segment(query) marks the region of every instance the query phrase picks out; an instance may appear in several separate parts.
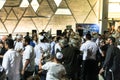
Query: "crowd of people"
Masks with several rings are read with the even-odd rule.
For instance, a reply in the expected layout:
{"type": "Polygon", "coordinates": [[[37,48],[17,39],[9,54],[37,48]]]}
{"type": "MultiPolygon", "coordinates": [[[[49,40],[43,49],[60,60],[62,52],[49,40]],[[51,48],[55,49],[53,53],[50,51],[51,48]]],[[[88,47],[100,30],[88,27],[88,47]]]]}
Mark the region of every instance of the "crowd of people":
{"type": "MultiPolygon", "coordinates": [[[[59,35],[55,36],[51,36],[53,35],[46,33],[48,32],[43,32],[39,33],[39,36],[37,33],[33,33],[31,37],[28,31],[25,36],[23,35],[17,34],[15,38],[16,39],[13,39],[11,34],[7,36],[2,36],[0,42],[0,71],[4,71],[5,72],[4,77],[6,80],[30,80],[34,79],[39,80],[86,80],[99,80],[99,78],[98,74],[100,74],[104,79],[105,80],[116,80],[120,80],[119,74],[120,74],[119,68],[116,72],[116,67],[112,67],[116,65],[115,64],[114,59],[115,61],[115,56],[119,54],[116,53],[120,52],[120,25],[117,30],[113,33],[109,32],[111,31],[106,31],[102,34],[95,33],[91,33],[90,31],[83,36],[79,36],[81,35],[77,32],[74,32],[72,29],[68,30],[64,30],[64,32],[59,35]]],[[[0,74],[0,80],[3,80],[3,75],[1,74],[2,72],[0,74]]]]}

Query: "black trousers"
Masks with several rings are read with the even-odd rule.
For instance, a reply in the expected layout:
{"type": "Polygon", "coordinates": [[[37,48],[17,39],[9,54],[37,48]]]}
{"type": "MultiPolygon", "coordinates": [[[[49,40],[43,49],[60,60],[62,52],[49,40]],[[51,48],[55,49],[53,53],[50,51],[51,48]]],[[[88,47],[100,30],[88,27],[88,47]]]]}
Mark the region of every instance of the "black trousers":
{"type": "Polygon", "coordinates": [[[98,70],[97,61],[92,59],[87,59],[89,60],[86,60],[82,62],[81,75],[81,80],[98,80],[98,70]]]}
{"type": "Polygon", "coordinates": [[[120,72],[115,73],[115,72],[112,71],[112,72],[108,70],[106,70],[105,80],[120,80],[120,72]]]}
{"type": "Polygon", "coordinates": [[[28,80],[26,79],[33,75],[34,72],[26,71],[25,72],[23,76],[22,74],[22,79],[20,80],[28,80]]]}

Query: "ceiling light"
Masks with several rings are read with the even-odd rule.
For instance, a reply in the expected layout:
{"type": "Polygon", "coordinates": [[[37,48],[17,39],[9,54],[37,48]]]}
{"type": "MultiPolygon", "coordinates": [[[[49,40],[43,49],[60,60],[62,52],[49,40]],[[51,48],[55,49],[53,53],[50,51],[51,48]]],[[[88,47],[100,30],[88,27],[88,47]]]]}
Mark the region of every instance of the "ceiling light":
{"type": "Polygon", "coordinates": [[[39,6],[39,4],[37,0],[32,0],[31,5],[34,11],[36,12],[39,6]]]}
{"type": "Polygon", "coordinates": [[[71,14],[70,10],[66,8],[67,9],[64,9],[58,8],[55,13],[57,15],[71,15],[71,14]]]}
{"type": "Polygon", "coordinates": [[[119,8],[120,10],[120,4],[118,3],[109,3],[109,12],[120,12],[119,8]]]}
{"type": "Polygon", "coordinates": [[[54,0],[55,4],[56,2],[57,8],[59,6],[62,1],[63,0],[54,0]]]}
{"type": "Polygon", "coordinates": [[[0,0],[0,9],[3,7],[6,1],[7,0],[0,0]]]}
{"type": "Polygon", "coordinates": [[[21,5],[20,3],[20,7],[28,7],[29,3],[28,0],[22,0],[21,5]]]}
{"type": "Polygon", "coordinates": [[[109,2],[120,2],[120,0],[109,0],[109,2]]]}

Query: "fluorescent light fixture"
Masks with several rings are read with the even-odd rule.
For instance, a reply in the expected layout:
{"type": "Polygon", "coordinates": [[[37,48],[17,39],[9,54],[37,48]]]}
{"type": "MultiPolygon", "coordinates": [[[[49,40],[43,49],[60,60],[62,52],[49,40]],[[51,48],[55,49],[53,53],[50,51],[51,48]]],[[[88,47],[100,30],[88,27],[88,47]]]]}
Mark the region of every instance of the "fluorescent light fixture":
{"type": "Polygon", "coordinates": [[[63,0],[54,0],[57,6],[58,7],[62,1],[63,0]]]}
{"type": "Polygon", "coordinates": [[[0,9],[3,7],[6,1],[7,0],[0,0],[0,9]]]}
{"type": "Polygon", "coordinates": [[[120,2],[120,0],[109,0],[109,2],[120,2]]]}
{"type": "Polygon", "coordinates": [[[32,0],[31,5],[34,11],[36,12],[39,6],[39,4],[37,0],[32,0]]]}
{"type": "Polygon", "coordinates": [[[20,3],[20,7],[28,7],[29,3],[28,0],[22,0],[21,5],[20,3]]]}
{"type": "Polygon", "coordinates": [[[109,3],[109,12],[120,12],[120,3],[109,3]]]}
{"type": "Polygon", "coordinates": [[[66,8],[67,9],[64,9],[58,8],[55,13],[57,15],[71,15],[71,14],[70,10],[66,8]]]}

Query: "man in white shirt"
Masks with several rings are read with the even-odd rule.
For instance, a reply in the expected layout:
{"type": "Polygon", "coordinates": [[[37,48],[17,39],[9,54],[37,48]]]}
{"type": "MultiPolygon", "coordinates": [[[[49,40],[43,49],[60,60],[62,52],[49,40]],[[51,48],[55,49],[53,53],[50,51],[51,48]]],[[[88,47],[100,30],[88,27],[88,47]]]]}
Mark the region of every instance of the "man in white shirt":
{"type": "Polygon", "coordinates": [[[52,42],[50,43],[51,49],[50,47],[50,52],[53,56],[55,53],[55,48],[56,40],[56,36],[53,36],[52,38],[52,42]]]}
{"type": "Polygon", "coordinates": [[[23,43],[25,47],[25,49],[23,53],[22,64],[23,62],[23,67],[21,72],[22,76],[23,74],[24,80],[27,80],[27,78],[33,75],[34,69],[34,60],[35,56],[33,47],[31,46],[30,45],[30,38],[26,37],[25,37],[23,41],[23,43]]]}
{"type": "Polygon", "coordinates": [[[63,54],[59,52],[57,52],[54,59],[52,60],[54,61],[50,61],[46,63],[43,65],[40,63],[39,68],[40,70],[44,69],[42,70],[47,70],[47,73],[46,80],[60,80],[65,76],[66,72],[66,71],[63,65],[60,63],[62,58],[63,58],[63,54]]]}
{"type": "Polygon", "coordinates": [[[23,47],[22,38],[19,34],[16,38],[17,40],[15,43],[15,45],[14,50],[18,51],[20,53],[24,48],[23,47]]]}
{"type": "Polygon", "coordinates": [[[20,78],[20,64],[21,58],[20,54],[16,52],[13,48],[14,48],[14,41],[11,39],[7,39],[5,42],[5,48],[9,50],[5,53],[5,54],[3,58],[3,60],[2,65],[5,70],[7,78],[9,78],[6,80],[19,80],[20,78]]]}
{"type": "Polygon", "coordinates": [[[61,46],[59,44],[59,40],[62,38],[58,36],[56,42],[55,47],[54,45],[55,53],[59,51],[61,51],[61,46]]]}
{"type": "MultiPolygon", "coordinates": [[[[34,47],[34,52],[36,56],[35,59],[35,74],[38,74],[39,66],[40,61],[43,55],[44,52],[46,55],[47,51],[49,51],[50,48],[49,43],[46,43],[46,39],[43,35],[43,38],[40,39],[40,43],[34,47]]],[[[46,75],[47,74],[41,74],[40,76],[41,80],[44,80],[46,75]]],[[[49,53],[48,52],[48,54],[49,54],[49,53]]]]}
{"type": "Polygon", "coordinates": [[[82,71],[81,80],[97,80],[97,67],[96,56],[97,48],[98,50],[96,43],[91,41],[91,35],[90,34],[86,34],[86,42],[81,45],[80,50],[81,51],[83,52],[83,60],[82,69],[81,73],[82,71]]]}

